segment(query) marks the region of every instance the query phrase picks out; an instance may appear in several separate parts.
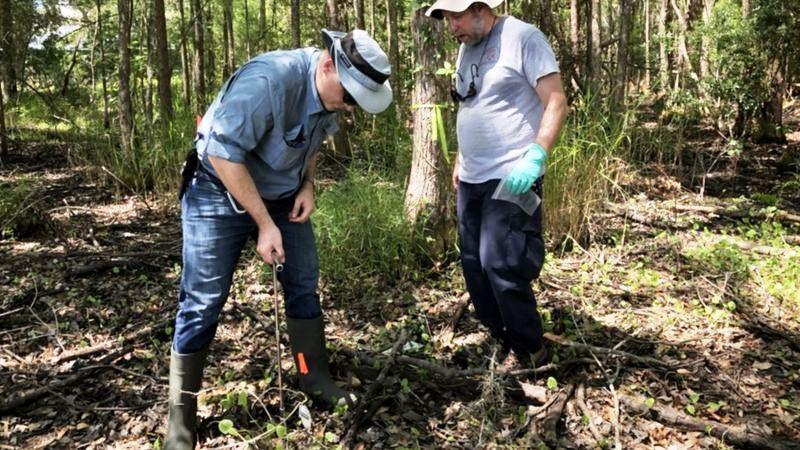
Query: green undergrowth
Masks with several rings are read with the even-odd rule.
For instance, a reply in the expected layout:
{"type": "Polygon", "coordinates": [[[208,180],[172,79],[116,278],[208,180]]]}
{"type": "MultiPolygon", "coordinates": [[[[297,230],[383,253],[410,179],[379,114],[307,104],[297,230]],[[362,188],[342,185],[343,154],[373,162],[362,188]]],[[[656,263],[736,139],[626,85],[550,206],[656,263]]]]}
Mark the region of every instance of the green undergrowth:
{"type": "Polygon", "coordinates": [[[345,178],[319,193],[314,218],[322,277],[340,288],[348,290],[357,290],[375,282],[381,285],[407,279],[430,264],[425,254],[427,241],[424,232],[406,220],[403,206],[404,190],[397,183],[386,181],[375,173],[350,171],[345,178]]]}

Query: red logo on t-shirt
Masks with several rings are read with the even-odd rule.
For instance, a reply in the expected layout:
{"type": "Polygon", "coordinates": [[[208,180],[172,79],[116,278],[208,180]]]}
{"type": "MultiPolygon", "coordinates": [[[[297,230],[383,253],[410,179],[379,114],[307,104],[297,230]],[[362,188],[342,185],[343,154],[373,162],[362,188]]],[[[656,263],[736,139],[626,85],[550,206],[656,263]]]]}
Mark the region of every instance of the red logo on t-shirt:
{"type": "Polygon", "coordinates": [[[486,58],[487,62],[495,62],[497,57],[497,53],[498,53],[496,48],[493,47],[486,50],[486,58]]]}

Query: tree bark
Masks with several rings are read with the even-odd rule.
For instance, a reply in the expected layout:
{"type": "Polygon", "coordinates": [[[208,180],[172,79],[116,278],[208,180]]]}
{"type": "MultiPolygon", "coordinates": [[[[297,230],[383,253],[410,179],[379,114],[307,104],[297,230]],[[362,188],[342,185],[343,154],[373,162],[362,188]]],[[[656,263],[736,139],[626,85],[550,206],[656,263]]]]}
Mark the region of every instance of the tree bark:
{"type": "Polygon", "coordinates": [[[204,34],[205,64],[205,80],[206,90],[215,84],[216,74],[215,69],[217,66],[216,61],[217,51],[214,36],[214,26],[215,11],[218,6],[218,2],[207,2],[205,7],[204,14],[204,34]]]}
{"type": "MultiPolygon", "coordinates": [[[[570,40],[572,56],[577,62],[578,58],[579,52],[580,26],[580,21],[579,4],[578,0],[570,0],[570,40]]],[[[576,72],[580,72],[577,69],[576,72]]]]}
{"type": "Polygon", "coordinates": [[[415,58],[415,65],[422,68],[415,73],[414,88],[412,96],[412,104],[419,106],[414,108],[412,160],[408,186],[405,197],[405,209],[407,217],[411,222],[426,219],[426,227],[432,231],[435,239],[434,252],[439,253],[447,247],[450,188],[450,171],[446,159],[446,152],[442,144],[442,136],[435,137],[433,130],[445,128],[432,126],[445,108],[437,106],[446,102],[446,90],[443,82],[434,75],[436,68],[443,66],[443,42],[444,30],[442,22],[430,20],[424,16],[424,7],[414,11],[412,26],[412,34],[415,58]]]}
{"type": "Polygon", "coordinates": [[[354,0],[354,10],[356,22],[356,27],[360,29],[366,29],[364,7],[364,0],[354,0]]]}
{"type": "MultiPolygon", "coordinates": [[[[338,122],[339,126],[339,131],[332,136],[333,152],[338,155],[347,158],[352,157],[352,149],[349,138],[350,130],[350,125],[348,121],[348,116],[352,117],[349,113],[343,112],[340,113],[338,122]]],[[[326,8],[327,24],[328,28],[332,30],[343,31],[339,13],[338,0],[326,0],[326,8]]]]}
{"type": "Polygon", "coordinates": [[[0,74],[0,81],[2,81],[2,91],[0,95],[4,95],[6,100],[9,100],[11,95],[16,92],[15,60],[14,31],[12,20],[13,14],[11,4],[11,0],[0,0],[0,31],[0,49],[3,55],[3,62],[0,66],[1,73],[0,74]]]}
{"type": "Polygon", "coordinates": [[[650,26],[651,22],[650,17],[650,0],[644,0],[644,10],[643,14],[644,22],[644,35],[645,45],[644,52],[645,56],[644,65],[644,83],[643,87],[645,92],[649,94],[651,87],[651,72],[650,74],[651,66],[650,55],[651,31],[650,26]]]}
{"type": "Polygon", "coordinates": [[[129,157],[131,157],[133,136],[133,111],[130,88],[130,78],[131,74],[130,59],[130,48],[131,18],[132,14],[131,7],[132,0],[118,0],[119,62],[118,74],[119,74],[118,112],[120,124],[120,142],[122,151],[129,157]]]}
{"type": "Polygon", "coordinates": [[[79,37],[77,42],[73,50],[70,64],[65,74],[60,94],[61,96],[65,96],[67,93],[69,85],[69,81],[73,70],[77,62],[77,54],[79,49],[82,42],[82,37],[79,37]]]}
{"type": "Polygon", "coordinates": [[[204,114],[206,86],[205,80],[204,45],[204,35],[203,22],[202,5],[200,0],[190,0],[190,12],[193,24],[193,44],[194,48],[193,59],[192,83],[194,87],[194,112],[197,116],[204,114]]]}
{"type": "Polygon", "coordinates": [[[291,9],[290,13],[291,17],[291,24],[292,46],[294,48],[299,48],[301,44],[300,27],[300,0],[291,0],[291,9]]]}
{"type": "MultiPolygon", "coordinates": [[[[5,110],[3,96],[1,91],[0,93],[0,167],[7,160],[9,151],[9,145],[7,131],[5,123],[5,110]]],[[[4,80],[0,80],[0,84],[4,84],[4,80]]],[[[0,53],[1,56],[4,53],[0,52],[0,53]]]]}
{"type": "Polygon", "coordinates": [[[107,77],[106,71],[104,67],[105,57],[105,52],[103,42],[103,19],[101,11],[102,0],[96,0],[96,5],[97,13],[99,42],[100,58],[101,63],[99,68],[102,86],[103,104],[103,126],[107,131],[110,127],[110,118],[108,100],[107,77]]]}
{"type": "Polygon", "coordinates": [[[689,55],[687,43],[688,25],[689,4],[687,2],[685,9],[678,5],[676,0],[670,0],[675,12],[675,15],[679,25],[678,42],[678,55],[679,59],[678,72],[677,76],[680,76],[681,68],[685,73],[693,75],[696,80],[697,77],[693,69],[691,60],[689,55]]]}
{"type": "Polygon", "coordinates": [[[250,41],[249,24],[250,20],[249,13],[249,7],[248,0],[243,0],[244,5],[245,21],[245,45],[247,56],[248,61],[252,55],[251,40],[250,41]]]}
{"type": "Polygon", "coordinates": [[[375,2],[378,0],[369,0],[370,10],[370,35],[373,36],[375,35],[376,23],[376,18],[375,20],[376,15],[375,10],[375,2]]]}
{"type": "MultiPolygon", "coordinates": [[[[709,51],[712,44],[710,35],[707,33],[702,33],[701,42],[700,71],[700,76],[704,79],[708,76],[709,68],[709,51]]],[[[703,16],[702,16],[704,25],[708,26],[710,23],[715,1],[713,0],[704,0],[703,7],[703,16]]]]}
{"type": "Polygon", "coordinates": [[[172,68],[169,56],[165,12],[164,0],[153,0],[154,16],[155,38],[158,57],[158,90],[161,122],[164,129],[173,118],[172,93],[171,84],[172,68]]]}
{"type": "Polygon", "coordinates": [[[749,17],[751,10],[751,4],[750,0],[742,0],[741,5],[742,17],[745,18],[749,17]]]}
{"type": "Polygon", "coordinates": [[[601,70],[602,57],[601,38],[601,5],[600,0],[591,0],[590,6],[591,10],[590,43],[590,62],[591,84],[597,89],[600,85],[600,81],[602,77],[601,70]]]}
{"type": "Polygon", "coordinates": [[[227,80],[229,76],[233,73],[234,61],[233,63],[235,45],[234,47],[234,39],[232,14],[232,0],[223,0],[223,55],[224,59],[223,70],[223,80],[227,80]]]}
{"type": "Polygon", "coordinates": [[[668,6],[669,0],[660,0],[659,7],[658,24],[659,46],[659,76],[660,84],[659,91],[662,95],[666,93],[669,85],[669,62],[667,48],[667,33],[666,29],[669,10],[668,6]]]}
{"type": "MultiPolygon", "coordinates": [[[[400,80],[400,63],[399,48],[400,36],[398,32],[397,6],[394,0],[386,0],[387,16],[387,33],[389,56],[392,74],[392,78],[396,80],[400,80]]],[[[402,109],[396,106],[402,104],[403,93],[401,89],[402,83],[394,82],[395,99],[394,104],[399,113],[402,109]]]]}
{"type": "Polygon", "coordinates": [[[144,44],[146,77],[144,81],[145,85],[143,92],[145,111],[146,125],[144,130],[148,137],[148,141],[151,137],[151,126],[154,122],[153,89],[153,80],[154,76],[153,63],[153,27],[152,10],[150,2],[146,2],[142,9],[140,29],[142,34],[141,39],[144,44]]]}
{"type": "Polygon", "coordinates": [[[787,140],[785,132],[783,128],[783,98],[786,91],[786,83],[783,74],[783,63],[778,57],[769,63],[768,73],[770,81],[769,86],[770,95],[768,100],[762,105],[759,117],[759,126],[757,140],[763,143],[776,143],[785,144],[787,140]]]}
{"type": "Polygon", "coordinates": [[[265,51],[267,47],[266,44],[266,0],[259,0],[259,16],[258,25],[259,29],[258,34],[258,45],[257,47],[259,52],[265,51]]]}
{"type": "Polygon", "coordinates": [[[623,107],[628,77],[628,46],[630,29],[632,21],[632,9],[631,0],[619,0],[620,9],[619,32],[619,39],[617,47],[617,69],[614,93],[614,102],[619,107],[623,107]]]}
{"type": "Polygon", "coordinates": [[[180,49],[182,80],[182,85],[183,103],[186,108],[190,108],[192,103],[192,94],[191,87],[192,77],[188,54],[187,37],[187,27],[184,14],[184,0],[178,0],[178,5],[181,35],[180,45],[180,49]]]}

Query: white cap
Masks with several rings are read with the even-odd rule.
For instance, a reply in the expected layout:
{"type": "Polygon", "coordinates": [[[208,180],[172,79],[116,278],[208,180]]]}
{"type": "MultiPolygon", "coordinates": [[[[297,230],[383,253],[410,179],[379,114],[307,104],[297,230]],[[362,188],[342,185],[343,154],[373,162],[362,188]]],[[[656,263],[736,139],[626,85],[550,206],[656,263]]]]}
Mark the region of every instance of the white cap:
{"type": "Polygon", "coordinates": [[[495,8],[501,4],[503,0],[438,0],[425,12],[426,16],[441,20],[443,17],[442,11],[446,11],[458,13],[462,12],[469,8],[474,3],[483,3],[487,5],[491,8],[495,8]]]}

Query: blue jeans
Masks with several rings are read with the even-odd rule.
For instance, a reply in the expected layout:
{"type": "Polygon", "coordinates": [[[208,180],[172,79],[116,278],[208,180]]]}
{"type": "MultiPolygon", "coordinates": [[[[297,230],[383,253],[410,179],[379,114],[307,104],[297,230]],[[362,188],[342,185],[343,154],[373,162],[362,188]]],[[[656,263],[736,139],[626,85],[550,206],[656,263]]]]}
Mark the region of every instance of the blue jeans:
{"type": "MultiPolygon", "coordinates": [[[[206,172],[198,171],[182,199],[183,257],[183,268],[180,287],[179,308],[176,318],[173,349],[180,354],[196,353],[210,344],[216,332],[220,313],[228,297],[234,271],[248,238],[257,236],[257,225],[249,214],[236,212],[221,182],[206,172]]],[[[315,239],[311,222],[293,223],[288,220],[294,201],[294,196],[286,199],[266,202],[269,213],[281,232],[286,258],[283,271],[277,275],[285,293],[285,310],[288,317],[303,319],[319,317],[322,313],[316,289],[318,281],[318,261],[315,239]]],[[[236,203],[236,209],[243,209],[236,203]]]]}
{"type": "MultiPolygon", "coordinates": [[[[480,184],[459,182],[457,201],[458,226],[462,265],[467,288],[479,319],[490,331],[493,336],[519,354],[533,353],[542,347],[543,331],[530,281],[538,277],[542,267],[545,252],[541,229],[541,207],[537,208],[533,215],[528,215],[515,203],[490,199],[499,180],[491,180],[480,184]]],[[[541,196],[541,182],[537,182],[534,187],[541,196]]]]}

